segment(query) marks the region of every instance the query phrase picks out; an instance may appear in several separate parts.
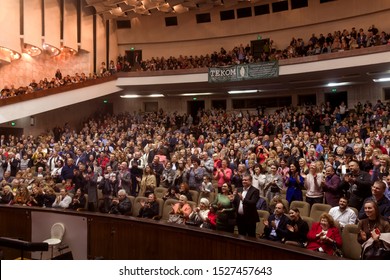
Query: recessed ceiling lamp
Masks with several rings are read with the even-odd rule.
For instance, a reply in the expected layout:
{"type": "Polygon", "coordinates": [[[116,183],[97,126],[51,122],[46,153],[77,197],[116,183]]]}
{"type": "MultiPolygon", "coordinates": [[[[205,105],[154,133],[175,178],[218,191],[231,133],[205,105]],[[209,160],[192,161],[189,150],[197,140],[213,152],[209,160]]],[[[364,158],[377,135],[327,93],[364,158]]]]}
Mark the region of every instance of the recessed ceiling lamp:
{"type": "Polygon", "coordinates": [[[185,93],[181,94],[181,96],[204,96],[211,95],[214,93],[185,93]]]}
{"type": "Polygon", "coordinates": [[[164,97],[164,95],[162,94],[158,94],[144,95],[132,94],[128,94],[126,95],[122,95],[119,97],[124,98],[146,98],[144,97],[149,98],[164,97]]]}
{"type": "Polygon", "coordinates": [[[390,81],[390,77],[386,77],[386,78],[373,79],[374,82],[389,82],[390,81]]]}
{"type": "Polygon", "coordinates": [[[228,91],[228,94],[239,94],[252,93],[256,93],[260,91],[258,90],[231,90],[233,91],[228,91]]]}
{"type": "Polygon", "coordinates": [[[348,82],[340,82],[338,83],[328,83],[327,85],[328,87],[332,87],[343,86],[351,84],[348,82]]]}

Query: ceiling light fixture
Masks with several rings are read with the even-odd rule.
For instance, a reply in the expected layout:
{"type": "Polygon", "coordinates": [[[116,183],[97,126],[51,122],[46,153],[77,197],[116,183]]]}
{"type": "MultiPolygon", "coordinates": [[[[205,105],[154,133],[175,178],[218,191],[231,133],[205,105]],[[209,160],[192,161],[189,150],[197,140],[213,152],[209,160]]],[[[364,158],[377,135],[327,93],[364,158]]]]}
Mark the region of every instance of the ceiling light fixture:
{"type": "Polygon", "coordinates": [[[333,82],[334,83],[328,83],[327,85],[328,87],[332,87],[343,86],[351,84],[348,82],[341,82],[337,83],[333,82]]]}
{"type": "Polygon", "coordinates": [[[374,82],[389,82],[390,81],[390,77],[386,77],[386,78],[373,79],[374,82]]]}
{"type": "Polygon", "coordinates": [[[211,95],[214,93],[185,93],[181,94],[181,96],[204,96],[211,95]]]}
{"type": "Polygon", "coordinates": [[[260,91],[258,90],[231,90],[233,91],[228,91],[228,94],[239,94],[252,93],[256,93],[260,91]]]}
{"type": "Polygon", "coordinates": [[[164,97],[164,95],[162,94],[156,94],[146,95],[130,94],[125,94],[127,95],[122,95],[119,97],[124,98],[153,98],[164,97]]]}

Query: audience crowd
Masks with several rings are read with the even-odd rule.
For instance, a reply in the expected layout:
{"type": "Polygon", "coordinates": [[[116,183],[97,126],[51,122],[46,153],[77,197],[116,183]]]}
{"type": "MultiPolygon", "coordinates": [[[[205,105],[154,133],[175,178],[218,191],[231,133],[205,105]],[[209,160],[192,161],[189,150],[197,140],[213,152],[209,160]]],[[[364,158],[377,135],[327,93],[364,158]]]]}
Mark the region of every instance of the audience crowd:
{"type": "Polygon", "coordinates": [[[264,221],[264,238],[280,242],[294,242],[309,249],[332,254],[341,246],[340,230],[345,224],[359,222],[360,232],[357,238],[362,243],[371,237],[378,241],[381,232],[389,232],[390,196],[388,184],[390,180],[390,123],[389,116],[390,104],[385,104],[378,100],[374,105],[368,101],[348,109],[344,103],[333,109],[330,104],[280,108],[272,113],[241,111],[228,112],[221,109],[200,110],[196,116],[160,110],[154,113],[137,112],[95,116],[84,123],[79,131],[67,124],[37,136],[0,136],[0,171],[1,203],[31,206],[68,208],[127,215],[135,207],[129,199],[128,195],[144,197],[139,217],[154,218],[158,216],[156,202],[157,190],[164,190],[162,197],[166,200],[175,200],[168,221],[231,232],[237,227],[239,234],[254,237],[259,218],[256,210],[270,211],[270,217],[264,221]],[[332,211],[323,214],[311,229],[304,225],[298,209],[292,207],[287,214],[289,203],[305,200],[311,205],[318,203],[330,204],[332,211]],[[355,218],[349,207],[356,208],[359,213],[355,218]],[[282,198],[285,192],[287,204],[282,198]]]}
{"type": "Polygon", "coordinates": [[[86,75],[85,73],[63,76],[59,68],[53,78],[45,78],[39,81],[32,80],[29,85],[17,87],[13,85],[5,85],[0,92],[0,99],[12,97],[52,88],[54,88],[82,82],[88,80],[111,75],[117,72],[173,70],[215,67],[231,65],[288,59],[292,58],[322,54],[390,44],[390,35],[384,31],[380,31],[373,25],[368,28],[366,33],[362,27],[358,31],[354,26],[349,32],[346,28],[342,31],[335,31],[326,35],[322,34],[316,35],[314,32],[306,42],[301,38],[292,38],[289,46],[283,49],[278,49],[274,41],[270,40],[266,41],[259,57],[254,57],[251,48],[249,44],[237,46],[227,52],[222,46],[219,52],[216,51],[211,54],[196,56],[182,56],[176,57],[170,56],[169,58],[159,57],[143,60],[135,59],[132,66],[127,58],[120,55],[117,59],[116,63],[112,60],[110,61],[108,67],[104,61],[100,65],[97,73],[86,75]]]}

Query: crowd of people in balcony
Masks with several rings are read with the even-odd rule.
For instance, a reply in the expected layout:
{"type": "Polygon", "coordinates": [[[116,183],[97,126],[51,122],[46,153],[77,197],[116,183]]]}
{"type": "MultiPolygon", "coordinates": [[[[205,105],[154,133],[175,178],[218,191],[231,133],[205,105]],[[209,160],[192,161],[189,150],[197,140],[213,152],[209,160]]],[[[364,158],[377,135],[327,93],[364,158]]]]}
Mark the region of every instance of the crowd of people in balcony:
{"type": "Polygon", "coordinates": [[[160,110],[154,113],[124,113],[116,115],[102,115],[86,121],[79,132],[68,125],[56,127],[50,132],[37,136],[0,136],[0,167],[1,203],[34,206],[76,209],[84,207],[90,211],[125,215],[134,207],[128,199],[128,195],[144,197],[141,217],[155,217],[155,210],[147,209],[152,206],[158,188],[165,188],[164,199],[177,199],[170,216],[171,222],[184,224],[190,222],[202,227],[231,232],[237,227],[239,234],[254,237],[260,209],[270,211],[270,216],[264,223],[264,238],[280,242],[294,241],[313,250],[332,254],[341,244],[339,228],[334,228],[337,221],[340,225],[359,220],[359,242],[363,243],[369,239],[379,240],[380,234],[389,232],[390,200],[390,121],[388,115],[390,104],[384,104],[379,100],[374,104],[368,102],[340,111],[344,104],[334,108],[328,103],[317,106],[312,105],[280,108],[273,113],[241,111],[227,111],[220,109],[200,110],[196,116],[160,110]],[[302,235],[299,228],[304,228],[297,209],[293,208],[288,212],[290,219],[286,217],[286,206],[281,198],[284,191],[289,203],[305,200],[311,205],[322,203],[338,208],[321,216],[307,233],[302,235]],[[359,211],[357,218],[346,221],[339,214],[348,208],[348,203],[359,211]],[[193,200],[193,190],[198,194],[197,207],[192,207],[189,202],[193,200]],[[88,194],[88,206],[82,203],[84,194],[88,194]],[[99,191],[103,195],[98,199],[99,191]]]}
{"type": "MultiPolygon", "coordinates": [[[[314,55],[351,50],[390,44],[390,34],[384,31],[380,31],[374,24],[365,31],[362,27],[358,30],[354,27],[350,30],[337,31],[331,32],[326,35],[322,33],[318,35],[314,33],[306,40],[299,38],[292,37],[290,44],[286,48],[281,48],[271,39],[265,41],[262,50],[258,50],[259,54],[255,57],[249,44],[241,44],[235,47],[231,50],[225,50],[222,46],[219,51],[215,51],[209,54],[191,56],[181,56],[177,57],[171,56],[169,58],[159,57],[153,57],[149,59],[143,60],[133,66],[132,70],[139,71],[154,71],[165,70],[188,69],[215,67],[257,62],[281,60],[314,55]]],[[[117,71],[124,71],[126,72],[131,70],[126,58],[119,56],[117,60],[117,71]]]]}
{"type": "Polygon", "coordinates": [[[235,47],[231,50],[225,50],[222,46],[219,51],[215,51],[211,54],[188,56],[181,55],[178,57],[170,56],[169,58],[159,57],[155,57],[145,60],[136,60],[132,66],[127,58],[120,55],[115,64],[114,60],[110,60],[108,65],[104,62],[101,63],[96,73],[65,75],[58,69],[52,78],[44,78],[38,81],[34,79],[27,85],[22,86],[6,85],[0,92],[0,99],[7,98],[64,86],[111,75],[117,72],[170,70],[203,68],[225,66],[246,63],[253,63],[263,61],[273,61],[320,54],[351,50],[356,49],[390,44],[390,35],[384,31],[380,31],[373,25],[368,28],[366,33],[362,27],[358,31],[354,26],[349,32],[346,28],[342,31],[335,31],[326,35],[313,33],[310,38],[306,41],[301,38],[292,38],[289,46],[283,49],[278,48],[273,40],[266,41],[260,56],[255,58],[249,44],[241,44],[235,47]]]}

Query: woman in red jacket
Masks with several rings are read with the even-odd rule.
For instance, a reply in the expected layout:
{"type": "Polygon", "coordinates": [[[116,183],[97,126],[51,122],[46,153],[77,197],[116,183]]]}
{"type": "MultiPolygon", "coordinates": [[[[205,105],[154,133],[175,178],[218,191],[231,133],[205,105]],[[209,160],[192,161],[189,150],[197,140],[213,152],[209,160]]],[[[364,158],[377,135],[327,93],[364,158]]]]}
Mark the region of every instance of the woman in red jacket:
{"type": "Polygon", "coordinates": [[[339,230],[335,225],[333,218],[327,213],[323,213],[320,217],[320,222],[313,223],[312,227],[307,236],[308,242],[307,249],[315,251],[324,252],[330,255],[334,255],[333,254],[335,247],[341,248],[342,244],[342,239],[339,230]]]}

